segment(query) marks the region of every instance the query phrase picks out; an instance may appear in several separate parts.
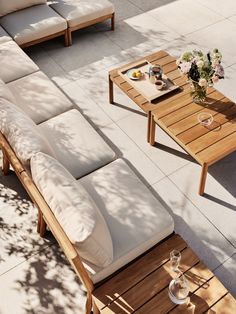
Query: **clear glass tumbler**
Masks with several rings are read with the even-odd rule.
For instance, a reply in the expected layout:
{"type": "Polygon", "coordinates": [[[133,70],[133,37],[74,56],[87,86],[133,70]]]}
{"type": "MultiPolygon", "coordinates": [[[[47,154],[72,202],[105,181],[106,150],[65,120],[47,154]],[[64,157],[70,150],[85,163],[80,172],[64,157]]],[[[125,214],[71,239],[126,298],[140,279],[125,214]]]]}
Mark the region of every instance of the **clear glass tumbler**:
{"type": "Polygon", "coordinates": [[[175,249],[174,250],[170,252],[170,257],[171,267],[173,271],[177,272],[178,270],[179,264],[181,259],[181,255],[180,251],[179,251],[175,249]]]}

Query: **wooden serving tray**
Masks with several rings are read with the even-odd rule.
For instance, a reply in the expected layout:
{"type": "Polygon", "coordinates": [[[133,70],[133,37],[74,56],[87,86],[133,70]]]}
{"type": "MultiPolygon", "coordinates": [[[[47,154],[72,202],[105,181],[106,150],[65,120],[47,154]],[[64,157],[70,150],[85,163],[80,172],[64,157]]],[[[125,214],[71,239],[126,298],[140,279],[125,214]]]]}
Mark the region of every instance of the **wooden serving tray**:
{"type": "Polygon", "coordinates": [[[141,62],[135,63],[131,66],[130,65],[123,68],[118,71],[119,74],[134,88],[150,102],[158,98],[179,88],[179,86],[177,85],[169,79],[166,75],[162,74],[163,80],[166,84],[166,87],[161,90],[158,90],[155,84],[151,83],[149,79],[149,75],[147,73],[149,72],[149,68],[152,64],[145,60],[141,62]],[[139,79],[131,79],[127,74],[127,72],[132,69],[139,70],[145,74],[139,79]]]}

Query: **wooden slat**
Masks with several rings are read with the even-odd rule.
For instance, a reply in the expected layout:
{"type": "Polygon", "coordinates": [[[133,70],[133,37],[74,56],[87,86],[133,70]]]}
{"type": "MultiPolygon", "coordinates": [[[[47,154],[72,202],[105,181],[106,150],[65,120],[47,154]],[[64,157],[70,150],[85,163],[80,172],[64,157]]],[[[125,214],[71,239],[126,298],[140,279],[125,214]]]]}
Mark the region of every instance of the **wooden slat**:
{"type": "Polygon", "coordinates": [[[209,147],[203,151],[199,152],[201,153],[196,154],[196,157],[203,163],[207,163],[210,165],[228,155],[236,150],[236,131],[228,136],[209,147]]]}
{"type": "Polygon", "coordinates": [[[149,274],[155,270],[159,267],[164,263],[168,261],[170,251],[175,248],[179,250],[183,250],[186,246],[186,244],[181,237],[177,235],[173,235],[173,236],[153,249],[144,256],[139,259],[112,278],[106,282],[101,286],[95,289],[93,293],[97,300],[96,302],[100,308],[110,303],[111,301],[116,299],[128,290],[139,282],[149,274]]]}
{"type": "MultiPolygon", "coordinates": [[[[145,304],[135,312],[140,314],[144,313],[153,314],[163,313],[167,313],[172,310],[177,310],[176,305],[169,299],[168,292],[168,287],[167,287],[145,304]]],[[[185,273],[187,279],[189,284],[190,293],[193,293],[199,289],[199,288],[203,287],[208,290],[210,286],[207,283],[210,278],[213,278],[214,274],[201,262],[200,262],[194,266],[185,273]]],[[[212,289],[212,290],[214,294],[214,289],[212,289]]],[[[184,314],[184,311],[180,312],[184,314]]]]}
{"type": "MultiPolygon", "coordinates": [[[[200,104],[197,104],[192,102],[186,106],[181,107],[181,97],[179,100],[179,106],[178,110],[174,111],[172,115],[172,113],[167,115],[162,118],[161,117],[162,123],[163,123],[168,127],[173,124],[178,122],[183,119],[197,112],[198,112],[204,108],[204,105],[200,104]]],[[[218,100],[222,99],[225,97],[220,93],[217,92],[219,91],[213,91],[210,95],[213,100],[212,102],[213,103],[208,105],[209,108],[214,107],[214,103],[218,100]]]]}
{"type": "Polygon", "coordinates": [[[214,314],[218,313],[227,314],[235,314],[236,312],[236,301],[230,293],[227,294],[227,295],[218,302],[208,311],[207,310],[207,314],[214,314]]]}
{"type": "Polygon", "coordinates": [[[212,132],[209,132],[202,136],[200,140],[198,139],[195,140],[188,144],[188,149],[190,149],[196,154],[212,145],[213,144],[226,137],[231,134],[231,133],[236,132],[236,119],[234,119],[220,126],[219,128],[212,132]]]}
{"type": "MultiPolygon", "coordinates": [[[[195,309],[194,314],[202,313],[201,314],[209,309],[213,304],[217,302],[223,297],[224,297],[227,292],[227,290],[216,277],[214,277],[208,281],[208,283],[196,291],[190,298],[191,303],[195,309]]],[[[184,306],[179,306],[179,310],[178,308],[172,313],[183,313],[183,310],[182,312],[180,311],[184,309],[184,306]]]]}
{"type": "Polygon", "coordinates": [[[156,58],[152,60],[152,64],[157,64],[163,67],[164,66],[170,63],[175,62],[176,65],[176,59],[173,57],[169,55],[167,56],[166,56],[162,58],[156,58]]]}
{"type": "MultiPolygon", "coordinates": [[[[210,113],[214,118],[218,113],[223,112],[224,112],[229,108],[236,107],[233,102],[229,103],[226,104],[221,101],[219,101],[208,107],[204,108],[203,108],[198,112],[191,115],[186,118],[171,125],[169,129],[174,135],[178,135],[183,132],[187,130],[189,131],[187,132],[191,132],[191,128],[199,124],[198,118],[198,114],[202,112],[210,113]]],[[[213,123],[213,127],[214,129],[214,125],[213,123]]],[[[209,130],[211,129],[210,127],[209,130]]]]}
{"type": "Polygon", "coordinates": [[[120,85],[120,86],[123,90],[127,90],[125,91],[127,92],[132,89],[134,88],[127,82],[122,82],[120,85]]]}
{"type": "Polygon", "coordinates": [[[152,60],[155,60],[160,59],[166,56],[168,56],[168,53],[162,50],[157,52],[156,52],[146,57],[142,57],[138,58],[134,61],[125,64],[109,71],[109,74],[111,78],[112,79],[119,75],[118,72],[120,70],[124,68],[125,67],[131,68],[132,67],[139,62],[143,62],[141,61],[146,60],[152,63],[152,60]]]}
{"type": "Polygon", "coordinates": [[[151,63],[153,63],[153,61],[157,60],[169,55],[166,51],[161,50],[161,51],[156,52],[149,55],[143,58],[142,59],[146,60],[151,63]]]}
{"type": "MultiPolygon", "coordinates": [[[[232,102],[230,107],[230,104],[228,109],[227,110],[228,104],[226,106],[226,110],[220,113],[216,113],[212,116],[214,116],[214,120],[212,124],[212,125],[207,128],[202,126],[198,123],[193,127],[192,127],[190,131],[188,121],[186,121],[186,131],[185,131],[178,135],[179,140],[181,140],[185,145],[191,142],[205,134],[209,132],[219,128],[219,125],[221,125],[232,119],[236,116],[236,106],[232,102]]],[[[189,117],[192,118],[193,120],[193,117],[189,117]]]]}
{"type": "MultiPolygon", "coordinates": [[[[132,313],[141,306],[148,301],[155,295],[159,293],[163,288],[168,286],[169,282],[177,275],[171,270],[171,266],[170,262],[168,262],[145,278],[139,283],[131,289],[121,296],[121,298],[117,300],[108,306],[111,310],[118,314],[119,313],[123,313],[123,307],[126,305],[129,305],[129,309],[128,313],[132,313]],[[125,302],[124,306],[122,304],[124,300],[125,302]]],[[[184,272],[188,270],[198,263],[199,259],[193,252],[190,248],[186,248],[186,249],[182,251],[181,266],[181,270],[184,272]]],[[[149,263],[148,259],[146,262],[149,263]]]]}

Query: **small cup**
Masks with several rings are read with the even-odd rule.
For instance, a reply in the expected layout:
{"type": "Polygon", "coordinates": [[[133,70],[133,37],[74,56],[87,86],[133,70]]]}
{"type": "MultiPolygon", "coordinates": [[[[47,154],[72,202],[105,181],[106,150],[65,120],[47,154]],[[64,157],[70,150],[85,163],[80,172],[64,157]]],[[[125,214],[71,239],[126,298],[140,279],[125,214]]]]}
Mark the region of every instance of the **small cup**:
{"type": "Polygon", "coordinates": [[[160,90],[166,87],[166,83],[161,80],[159,80],[159,79],[155,81],[156,88],[159,90],[160,90]]]}
{"type": "Polygon", "coordinates": [[[200,124],[204,126],[209,126],[213,121],[213,117],[210,113],[206,112],[200,112],[202,113],[198,114],[198,117],[197,117],[200,124]]]}

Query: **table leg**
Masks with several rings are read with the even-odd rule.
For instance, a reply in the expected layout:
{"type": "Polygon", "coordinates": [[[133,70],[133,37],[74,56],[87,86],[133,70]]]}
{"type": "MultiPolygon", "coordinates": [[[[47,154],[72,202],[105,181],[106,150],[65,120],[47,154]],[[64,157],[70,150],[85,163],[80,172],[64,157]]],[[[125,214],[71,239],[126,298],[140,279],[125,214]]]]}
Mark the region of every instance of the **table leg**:
{"type": "Polygon", "coordinates": [[[150,111],[149,126],[149,138],[148,142],[153,146],[155,143],[155,134],[156,124],[154,120],[153,116],[150,111]]]}
{"type": "Polygon", "coordinates": [[[208,168],[208,164],[203,164],[202,166],[202,170],[201,175],[199,189],[199,195],[203,195],[204,193],[205,185],[207,174],[208,168]]]}
{"type": "Polygon", "coordinates": [[[113,88],[113,83],[110,77],[110,73],[108,76],[109,86],[109,103],[112,104],[114,103],[113,88]]]}

